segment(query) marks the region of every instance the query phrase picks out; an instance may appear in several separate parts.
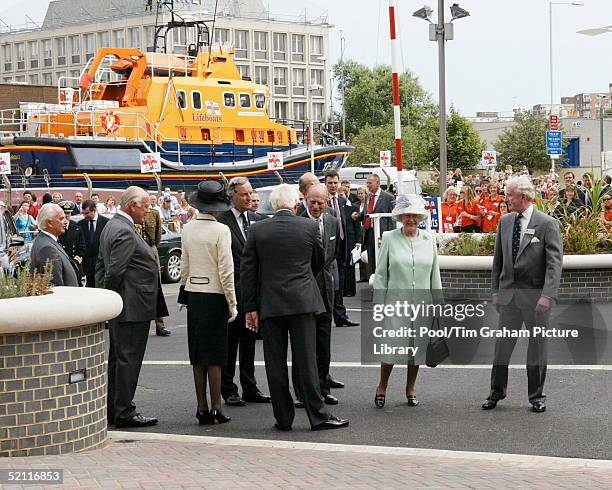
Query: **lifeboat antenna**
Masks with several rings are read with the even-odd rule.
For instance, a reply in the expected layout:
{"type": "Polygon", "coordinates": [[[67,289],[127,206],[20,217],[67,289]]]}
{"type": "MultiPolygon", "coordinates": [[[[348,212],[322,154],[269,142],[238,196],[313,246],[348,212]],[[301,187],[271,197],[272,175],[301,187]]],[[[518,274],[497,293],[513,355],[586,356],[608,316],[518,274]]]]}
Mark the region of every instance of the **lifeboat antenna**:
{"type": "Polygon", "coordinates": [[[210,63],[212,51],[212,42],[214,41],[215,31],[216,16],[217,14],[218,0],[215,0],[215,7],[213,16],[212,31],[209,42],[208,57],[206,69],[208,70],[210,63]]]}

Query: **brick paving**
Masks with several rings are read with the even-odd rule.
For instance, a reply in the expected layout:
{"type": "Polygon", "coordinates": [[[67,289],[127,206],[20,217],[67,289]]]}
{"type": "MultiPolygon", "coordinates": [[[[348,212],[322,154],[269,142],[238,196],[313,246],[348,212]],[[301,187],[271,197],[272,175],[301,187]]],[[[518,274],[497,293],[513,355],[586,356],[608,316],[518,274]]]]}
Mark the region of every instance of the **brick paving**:
{"type": "MultiPolygon", "coordinates": [[[[47,488],[130,488],[283,489],[332,488],[336,489],[407,488],[445,489],[452,488],[536,489],[541,490],[563,488],[601,490],[612,488],[612,462],[606,461],[499,455],[492,453],[477,454],[427,450],[317,444],[178,436],[111,432],[112,438],[105,448],[70,455],[0,458],[0,469],[64,469],[64,486],[54,485],[47,488]]],[[[43,486],[2,486],[6,489],[19,488],[36,489],[43,486]]]]}

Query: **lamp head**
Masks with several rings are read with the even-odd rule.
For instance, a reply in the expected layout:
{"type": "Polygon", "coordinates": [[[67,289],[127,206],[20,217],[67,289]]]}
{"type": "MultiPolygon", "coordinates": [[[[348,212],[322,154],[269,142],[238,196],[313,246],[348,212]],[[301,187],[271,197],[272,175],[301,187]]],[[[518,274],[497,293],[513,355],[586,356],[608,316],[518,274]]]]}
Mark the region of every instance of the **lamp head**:
{"type": "Polygon", "coordinates": [[[412,16],[431,22],[431,16],[433,12],[433,11],[429,6],[425,5],[420,9],[414,12],[412,16]]]}
{"type": "Polygon", "coordinates": [[[453,20],[454,20],[470,16],[470,13],[466,10],[462,8],[456,3],[450,7],[450,8],[452,19],[453,20]]]}

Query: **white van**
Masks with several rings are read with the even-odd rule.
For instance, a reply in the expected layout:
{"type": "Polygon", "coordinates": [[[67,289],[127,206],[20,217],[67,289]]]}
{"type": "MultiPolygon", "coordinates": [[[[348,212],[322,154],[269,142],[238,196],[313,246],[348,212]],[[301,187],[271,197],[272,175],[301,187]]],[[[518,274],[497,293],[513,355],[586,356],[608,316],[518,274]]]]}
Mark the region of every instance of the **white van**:
{"type": "MultiPolygon", "coordinates": [[[[396,188],[397,180],[397,167],[385,167],[384,170],[378,164],[367,164],[361,167],[344,167],[339,170],[340,181],[347,180],[351,182],[351,188],[354,189],[358,187],[366,185],[368,176],[372,174],[378,175],[380,179],[382,188],[386,190],[389,184],[396,188]]],[[[421,194],[421,187],[415,171],[411,170],[403,170],[403,192],[407,194],[421,194]]]]}

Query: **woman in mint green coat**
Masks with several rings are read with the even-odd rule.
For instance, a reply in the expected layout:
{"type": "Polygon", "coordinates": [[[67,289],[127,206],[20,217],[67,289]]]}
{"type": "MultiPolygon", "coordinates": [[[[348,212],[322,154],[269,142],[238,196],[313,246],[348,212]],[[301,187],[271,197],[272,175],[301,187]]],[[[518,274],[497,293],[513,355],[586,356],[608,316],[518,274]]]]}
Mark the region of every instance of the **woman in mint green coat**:
{"type": "MultiPolygon", "coordinates": [[[[374,284],[374,303],[394,304],[398,301],[406,302],[410,305],[430,305],[440,300],[442,289],[435,237],[418,229],[419,223],[425,220],[428,215],[423,198],[417,195],[399,195],[392,213],[394,219],[402,223],[402,228],[387,232],[383,235],[381,248],[378,255],[374,284]]],[[[397,331],[403,327],[411,327],[416,334],[400,338],[385,338],[383,342],[395,348],[402,347],[381,364],[380,377],[375,397],[375,405],[379,408],[384,407],[389,378],[395,362],[405,362],[407,366],[406,394],[409,406],[415,406],[419,404],[415,392],[415,384],[420,364],[424,364],[428,341],[428,336],[418,334],[421,327],[431,328],[432,318],[425,315],[411,318],[395,315],[384,319],[384,329],[397,331]],[[402,352],[399,358],[397,352],[402,352]],[[402,353],[407,350],[407,354],[402,353]]]]}

